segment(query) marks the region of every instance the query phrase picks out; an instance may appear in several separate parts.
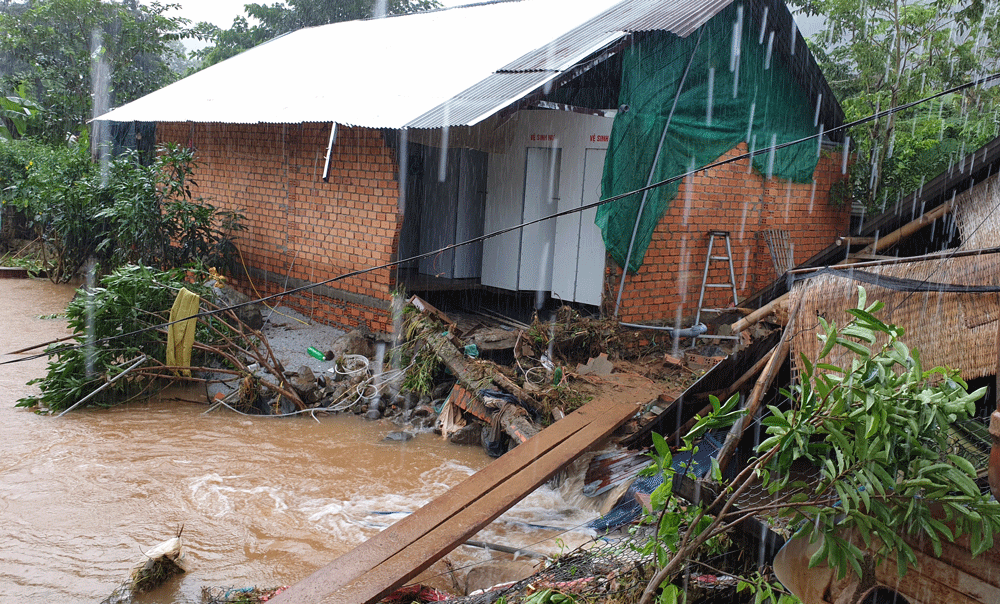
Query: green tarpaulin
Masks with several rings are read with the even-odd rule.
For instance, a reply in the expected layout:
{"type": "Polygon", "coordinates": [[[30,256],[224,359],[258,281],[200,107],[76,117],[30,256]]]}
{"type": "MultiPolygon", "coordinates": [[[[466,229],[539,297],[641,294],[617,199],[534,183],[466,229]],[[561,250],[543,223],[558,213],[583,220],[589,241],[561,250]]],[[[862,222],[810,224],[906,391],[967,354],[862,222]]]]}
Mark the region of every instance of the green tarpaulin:
{"type": "MultiPolygon", "coordinates": [[[[602,200],[646,186],[664,128],[669,124],[652,180],[658,182],[712,162],[743,140],[755,151],[818,133],[814,123],[816,100],[807,98],[780,56],[771,54],[771,33],[733,4],[685,39],[665,32],[652,32],[623,54],[620,104],[630,109],[617,113],[614,123],[602,180],[602,200]],[[684,79],[679,98],[676,90],[684,79]]],[[[624,266],[642,198],[641,193],[598,207],[595,223],[602,229],[605,246],[619,266],[624,266]]],[[[754,166],[759,172],[799,182],[810,182],[818,159],[818,142],[814,140],[754,157],[754,166]]],[[[679,182],[650,190],[635,239],[629,267],[634,273],[641,265],[655,227],[677,193],[679,182]]],[[[773,32],[787,37],[788,32],[773,32]]]]}

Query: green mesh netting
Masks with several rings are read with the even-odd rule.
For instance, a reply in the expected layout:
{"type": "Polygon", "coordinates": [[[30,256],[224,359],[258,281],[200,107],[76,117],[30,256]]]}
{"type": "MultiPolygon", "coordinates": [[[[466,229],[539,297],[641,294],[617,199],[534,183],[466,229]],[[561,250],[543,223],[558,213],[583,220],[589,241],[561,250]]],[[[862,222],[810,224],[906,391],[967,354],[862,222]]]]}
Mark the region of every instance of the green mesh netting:
{"type": "MultiPolygon", "coordinates": [[[[686,39],[664,32],[653,32],[623,54],[620,104],[630,106],[628,111],[618,113],[614,122],[602,180],[602,199],[644,187],[687,65],[692,62],[668,128],[652,181],[658,182],[712,162],[743,140],[755,151],[817,133],[814,123],[815,99],[808,99],[778,53],[770,54],[771,34],[737,7],[730,5],[686,39]]],[[[598,207],[595,223],[602,230],[605,246],[619,266],[624,266],[643,194],[638,194],[598,207]]],[[[754,157],[754,167],[762,173],[801,182],[810,182],[818,159],[818,143],[811,141],[754,157]]],[[[638,271],[655,227],[679,189],[679,182],[650,190],[635,239],[628,270],[638,271]]]]}

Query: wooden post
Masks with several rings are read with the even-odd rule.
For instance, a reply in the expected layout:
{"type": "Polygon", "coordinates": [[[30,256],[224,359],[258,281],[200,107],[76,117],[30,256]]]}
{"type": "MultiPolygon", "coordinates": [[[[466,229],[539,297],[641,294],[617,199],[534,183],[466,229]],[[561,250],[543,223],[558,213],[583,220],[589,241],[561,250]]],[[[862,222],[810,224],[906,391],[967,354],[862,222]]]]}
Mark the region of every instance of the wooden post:
{"type": "Polygon", "coordinates": [[[729,462],[746,429],[752,421],[761,404],[763,396],[774,380],[787,355],[794,332],[795,319],[804,297],[800,296],[798,304],[791,311],[781,340],[765,366],[748,399],[745,408],[745,413],[733,426],[730,430],[717,457],[720,468],[724,471],[729,462]]]}

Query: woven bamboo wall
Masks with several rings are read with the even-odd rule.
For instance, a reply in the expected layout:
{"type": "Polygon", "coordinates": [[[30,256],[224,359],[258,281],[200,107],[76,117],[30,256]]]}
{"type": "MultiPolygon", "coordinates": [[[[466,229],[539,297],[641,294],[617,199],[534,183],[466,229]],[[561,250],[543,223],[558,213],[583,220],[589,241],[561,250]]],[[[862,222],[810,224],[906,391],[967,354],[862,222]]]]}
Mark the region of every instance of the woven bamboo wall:
{"type": "MultiPolygon", "coordinates": [[[[919,349],[924,369],[942,365],[959,369],[964,379],[970,379],[994,374],[997,364],[997,318],[1000,314],[1000,293],[961,294],[933,292],[902,292],[827,274],[796,283],[790,302],[793,306],[801,302],[796,323],[797,333],[792,342],[793,358],[800,369],[800,353],[814,361],[821,348],[817,335],[820,331],[817,315],[843,326],[850,317],[843,309],[857,303],[857,286],[865,287],[869,301],[880,300],[887,305],[877,316],[885,322],[903,327],[906,331],[902,341],[912,349],[919,349]]],[[[967,285],[1000,285],[1000,253],[866,268],[866,272],[882,275],[940,283],[967,285]]],[[[827,359],[834,364],[849,363],[846,353],[835,350],[827,359]]]]}
{"type": "Polygon", "coordinates": [[[998,175],[994,175],[955,198],[953,212],[962,242],[961,249],[982,249],[1000,246],[1000,195],[998,175]]]}

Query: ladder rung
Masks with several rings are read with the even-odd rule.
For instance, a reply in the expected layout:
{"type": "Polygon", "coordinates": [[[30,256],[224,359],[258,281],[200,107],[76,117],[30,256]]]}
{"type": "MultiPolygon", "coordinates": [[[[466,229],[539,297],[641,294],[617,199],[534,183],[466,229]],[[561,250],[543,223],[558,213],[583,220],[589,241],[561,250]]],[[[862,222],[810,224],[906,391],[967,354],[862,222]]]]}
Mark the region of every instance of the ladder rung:
{"type": "Polygon", "coordinates": [[[699,310],[703,313],[707,312],[712,313],[719,313],[732,312],[736,310],[735,308],[702,308],[699,310]]]}
{"type": "Polygon", "coordinates": [[[729,261],[731,257],[727,256],[712,256],[710,259],[714,261],[729,261]]]}
{"type": "Polygon", "coordinates": [[[728,283],[710,284],[706,283],[704,287],[719,288],[730,288],[732,287],[732,283],[728,283]]]}
{"type": "Polygon", "coordinates": [[[712,335],[701,335],[696,338],[705,339],[728,339],[735,340],[739,339],[739,336],[734,336],[712,335]]]}

